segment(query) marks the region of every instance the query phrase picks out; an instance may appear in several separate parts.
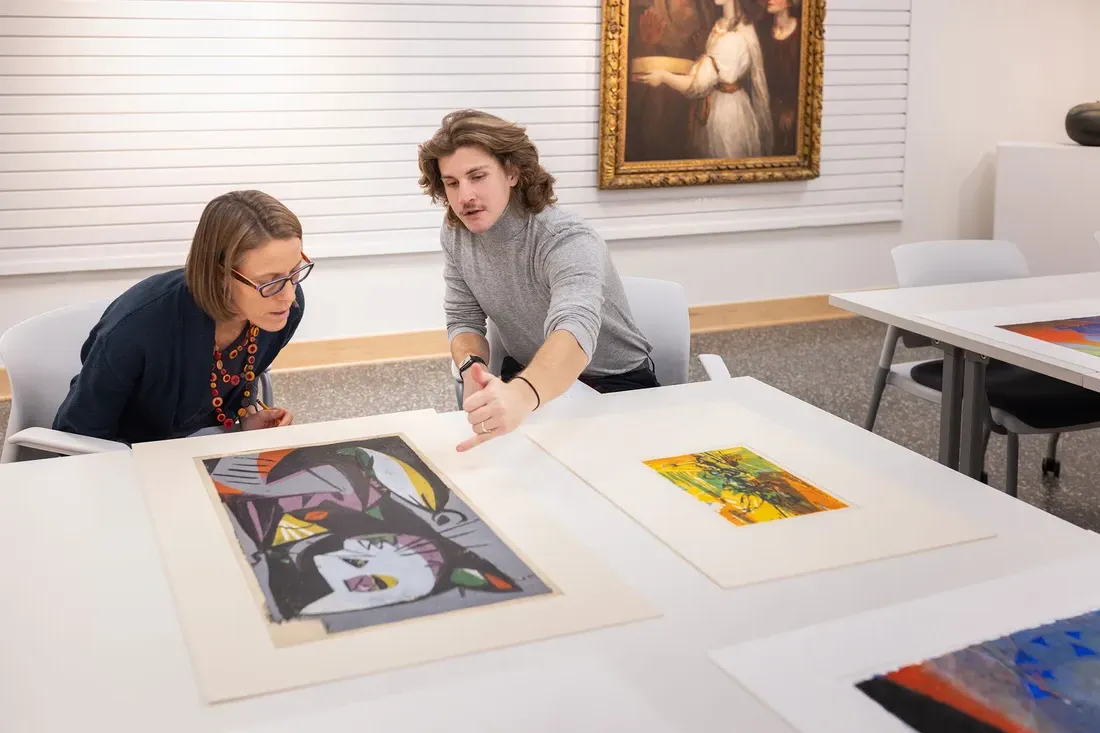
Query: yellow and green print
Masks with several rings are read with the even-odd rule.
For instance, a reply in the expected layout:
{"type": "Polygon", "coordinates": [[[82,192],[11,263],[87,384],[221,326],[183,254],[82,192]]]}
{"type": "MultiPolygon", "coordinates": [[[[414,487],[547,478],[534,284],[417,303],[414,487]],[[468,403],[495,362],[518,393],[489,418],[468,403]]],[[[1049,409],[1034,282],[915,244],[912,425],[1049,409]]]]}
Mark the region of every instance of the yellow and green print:
{"type": "Polygon", "coordinates": [[[753,524],[848,507],[848,505],[818,488],[807,483],[745,447],[725,449],[645,461],[645,464],[700,501],[711,507],[734,525],[753,524]]]}

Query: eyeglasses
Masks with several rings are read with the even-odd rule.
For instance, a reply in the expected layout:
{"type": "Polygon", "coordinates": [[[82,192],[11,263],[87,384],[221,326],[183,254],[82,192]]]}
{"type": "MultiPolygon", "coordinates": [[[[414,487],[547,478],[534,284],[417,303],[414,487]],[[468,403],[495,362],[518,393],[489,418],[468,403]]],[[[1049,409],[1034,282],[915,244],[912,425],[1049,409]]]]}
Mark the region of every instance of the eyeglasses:
{"type": "Polygon", "coordinates": [[[261,296],[267,298],[271,297],[282,291],[287,282],[291,282],[296,285],[305,279],[311,271],[314,264],[303,251],[302,256],[304,262],[287,276],[259,284],[244,276],[235,269],[231,269],[231,273],[235,279],[257,289],[261,296]]]}

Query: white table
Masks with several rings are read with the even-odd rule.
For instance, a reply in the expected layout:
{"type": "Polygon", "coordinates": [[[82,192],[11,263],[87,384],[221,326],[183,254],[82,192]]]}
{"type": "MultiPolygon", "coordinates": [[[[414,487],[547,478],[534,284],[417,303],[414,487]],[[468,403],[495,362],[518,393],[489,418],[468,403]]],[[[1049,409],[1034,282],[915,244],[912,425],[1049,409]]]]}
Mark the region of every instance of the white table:
{"type": "Polygon", "coordinates": [[[996,281],[857,292],[829,295],[830,304],[859,315],[929,338],[938,343],[944,352],[943,398],[941,404],[939,461],[950,467],[957,467],[968,476],[978,477],[982,469],[985,380],[985,367],[992,358],[1100,392],[1100,375],[1096,371],[1015,345],[997,341],[969,331],[949,327],[920,315],[929,313],[1032,303],[1052,303],[1094,297],[1100,292],[1100,271],[1078,274],[996,281]]]}
{"type": "MultiPolygon", "coordinates": [[[[806,435],[834,453],[851,456],[999,532],[994,539],[728,591],[719,588],[521,435],[504,436],[476,449],[527,469],[532,483],[520,487],[554,519],[569,519],[579,536],[659,607],[662,616],[654,620],[208,708],[200,701],[152,531],[125,452],[0,466],[8,557],[0,568],[0,729],[7,733],[89,730],[225,733],[277,733],[313,729],[495,731],[742,731],[791,733],[780,717],[752,697],[707,657],[709,650],[997,577],[1048,562],[1100,551],[1100,538],[750,378],[744,378],[609,395],[568,405],[570,412],[635,411],[643,407],[727,399],[806,435]]],[[[464,421],[464,413],[449,413],[439,419],[464,421]]],[[[548,410],[540,419],[562,419],[548,410]]]]}

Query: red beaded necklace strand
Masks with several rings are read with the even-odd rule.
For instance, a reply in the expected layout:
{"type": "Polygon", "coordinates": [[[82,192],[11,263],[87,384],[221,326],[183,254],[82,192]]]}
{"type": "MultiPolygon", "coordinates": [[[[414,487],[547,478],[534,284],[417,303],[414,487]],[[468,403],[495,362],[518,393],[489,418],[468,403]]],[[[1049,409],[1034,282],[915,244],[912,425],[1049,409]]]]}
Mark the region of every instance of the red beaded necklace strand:
{"type": "Polygon", "coordinates": [[[246,414],[252,391],[252,383],[255,377],[254,373],[255,355],[258,349],[255,341],[260,329],[247,322],[244,341],[230,352],[228,358],[233,361],[242,350],[248,352],[241,374],[229,374],[222,361],[222,355],[215,342],[213,353],[214,370],[211,374],[210,385],[213,396],[212,403],[216,410],[216,418],[225,428],[231,428],[235,422],[234,418],[228,417],[222,409],[224,401],[219,392],[219,382],[236,387],[244,379],[247,383],[242,396],[241,407],[235,412],[239,419],[246,414]]]}

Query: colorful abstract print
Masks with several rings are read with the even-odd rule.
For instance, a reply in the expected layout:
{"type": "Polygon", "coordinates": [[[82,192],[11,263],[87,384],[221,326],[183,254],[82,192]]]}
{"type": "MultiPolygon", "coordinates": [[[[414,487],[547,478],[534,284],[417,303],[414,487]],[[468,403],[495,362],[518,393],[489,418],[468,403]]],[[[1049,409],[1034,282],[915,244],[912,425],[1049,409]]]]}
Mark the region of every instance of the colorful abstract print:
{"type": "Polygon", "coordinates": [[[692,496],[712,508],[721,516],[735,525],[754,524],[847,507],[845,503],[809,484],[745,447],[732,448],[646,461],[647,465],[692,496]]]}
{"type": "Polygon", "coordinates": [[[1001,326],[1003,329],[1094,356],[1100,356],[1100,315],[1085,318],[1060,320],[1001,326]]]}
{"type": "Polygon", "coordinates": [[[468,505],[437,476],[401,437],[386,437],[210,459],[204,462],[223,508],[264,595],[269,619],[276,623],[308,618],[321,620],[328,634],[547,593],[551,590],[468,505]]]}
{"type": "Polygon", "coordinates": [[[1100,731],[1100,610],[1038,627],[1024,630],[863,681],[856,686],[877,703],[919,733],[1083,733],[1100,731]]]}

